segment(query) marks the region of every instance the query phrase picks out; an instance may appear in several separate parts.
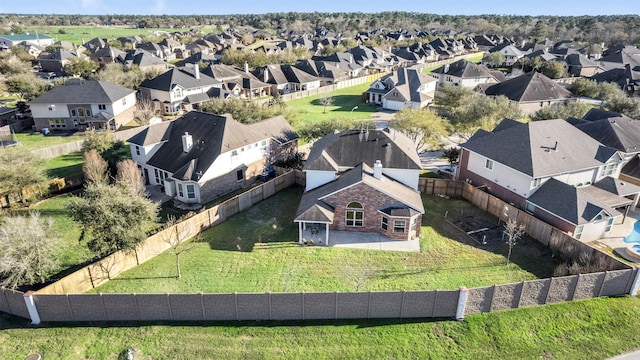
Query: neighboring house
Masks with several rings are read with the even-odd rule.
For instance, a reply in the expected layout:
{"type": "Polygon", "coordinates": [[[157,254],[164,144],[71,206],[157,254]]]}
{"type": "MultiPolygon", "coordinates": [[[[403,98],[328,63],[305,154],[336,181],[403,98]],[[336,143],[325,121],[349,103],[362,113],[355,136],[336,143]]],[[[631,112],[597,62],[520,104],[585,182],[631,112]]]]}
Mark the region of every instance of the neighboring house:
{"type": "Polygon", "coordinates": [[[365,96],[368,102],[380,105],[385,109],[396,110],[400,110],[406,108],[418,109],[427,106],[432,100],[435,94],[437,80],[429,75],[422,74],[420,70],[404,68],[400,69],[377,80],[372,83],[370,88],[365,92],[365,96]]]}
{"type": "Polygon", "coordinates": [[[567,65],[567,73],[569,76],[582,77],[588,77],[593,76],[599,73],[604,71],[599,64],[592,60],[581,54],[573,54],[566,56],[565,61],[567,65]]]}
{"type": "Polygon", "coordinates": [[[565,104],[571,101],[576,101],[576,97],[567,89],[540,73],[533,71],[516,77],[508,79],[502,82],[496,84],[479,87],[486,96],[504,96],[516,103],[521,111],[526,115],[531,115],[543,107],[555,104],[565,104]]]}
{"type": "Polygon", "coordinates": [[[639,70],[636,68],[640,68],[640,49],[634,46],[625,46],[621,45],[607,50],[599,60],[600,63],[604,69],[609,70],[617,68],[624,68],[626,64],[631,66],[629,67],[634,70],[639,70]]]}
{"type": "Polygon", "coordinates": [[[197,63],[192,67],[173,68],[158,76],[152,79],[147,79],[140,84],[139,90],[143,98],[152,100],[163,114],[172,115],[180,114],[190,107],[198,107],[200,103],[220,94],[222,83],[219,81],[201,73],[197,63]]]}
{"type": "Polygon", "coordinates": [[[496,84],[498,81],[488,68],[482,65],[476,64],[463,59],[450,64],[446,64],[432,71],[431,75],[438,79],[437,87],[440,88],[441,86],[448,85],[460,86],[468,88],[474,88],[481,84],[496,84]]]}
{"type": "Polygon", "coordinates": [[[77,79],[71,79],[65,84],[57,86],[35,99],[31,100],[29,104],[37,131],[46,128],[53,130],[68,130],[105,129],[116,130],[133,119],[136,106],[136,96],[134,90],[123,87],[104,81],[77,79]]]}
{"type": "Polygon", "coordinates": [[[490,50],[491,53],[495,52],[499,52],[504,55],[505,60],[502,66],[508,67],[514,64],[521,58],[526,55],[526,52],[520,50],[513,45],[507,43],[503,43],[490,50]]]}
{"type": "Polygon", "coordinates": [[[258,68],[252,72],[254,75],[263,82],[271,85],[271,93],[280,92],[281,94],[285,94],[293,92],[316,89],[320,87],[320,79],[298,68],[291,65],[279,65],[275,64],[258,68]]]}
{"type": "Polygon", "coordinates": [[[419,174],[422,168],[414,144],[403,135],[393,130],[350,130],[329,134],[314,143],[303,169],[306,177],[306,187],[294,219],[299,225],[299,243],[304,243],[306,239],[314,239],[321,245],[329,245],[331,231],[346,231],[374,233],[378,236],[398,240],[408,240],[418,238],[424,209],[418,188],[419,174]]]}
{"type": "Polygon", "coordinates": [[[637,70],[633,70],[629,64],[627,64],[621,68],[614,68],[597,74],[591,77],[591,79],[597,82],[609,82],[614,83],[617,85],[630,96],[635,96],[640,95],[640,66],[636,68],[637,70]]]}
{"type": "Polygon", "coordinates": [[[461,146],[459,178],[527,211],[577,238],[584,240],[592,240],[600,238],[608,233],[616,218],[622,215],[621,210],[628,211],[637,201],[640,187],[617,180],[623,160],[616,148],[607,147],[564,120],[560,119],[523,123],[506,119],[491,132],[480,130],[467,142],[461,146]]]}
{"type": "Polygon", "coordinates": [[[335,84],[349,79],[349,75],[348,71],[339,69],[329,62],[318,61],[306,59],[302,59],[296,61],[295,67],[320,79],[321,83],[320,86],[325,86],[335,84]]]}
{"type": "Polygon", "coordinates": [[[271,95],[271,85],[261,81],[249,72],[247,63],[244,71],[229,65],[219,64],[212,64],[202,70],[202,73],[222,82],[222,88],[237,98],[246,99],[256,99],[265,96],[271,95]]]}
{"type": "Polygon", "coordinates": [[[257,179],[263,172],[265,167],[274,161],[297,152],[297,136],[286,120],[281,116],[248,125],[237,122],[229,114],[221,115],[192,111],[173,121],[153,125],[129,139],[132,158],[141,169],[146,184],[161,186],[163,192],[179,202],[190,204],[202,204],[221,196],[244,187],[257,179]]]}
{"type": "Polygon", "coordinates": [[[10,34],[0,35],[0,49],[8,49],[23,42],[27,44],[34,45],[44,48],[54,43],[54,39],[48,36],[41,34],[37,33],[33,34],[27,33],[21,34],[10,34]]]}
{"type": "Polygon", "coordinates": [[[107,46],[102,48],[97,48],[94,52],[89,55],[90,59],[96,62],[102,67],[107,64],[118,62],[122,63],[127,55],[127,53],[114,47],[107,46]]]}
{"type": "Polygon", "coordinates": [[[54,52],[46,55],[40,56],[38,60],[40,67],[40,72],[52,72],[59,73],[63,72],[64,66],[69,63],[71,59],[78,59],[77,53],[69,51],[63,49],[59,49],[54,52]]]}
{"type": "Polygon", "coordinates": [[[132,50],[127,53],[123,60],[119,60],[128,68],[130,68],[135,65],[143,72],[163,72],[169,68],[169,64],[159,57],[153,55],[147,51],[139,49],[135,49],[137,50],[132,50]]]}

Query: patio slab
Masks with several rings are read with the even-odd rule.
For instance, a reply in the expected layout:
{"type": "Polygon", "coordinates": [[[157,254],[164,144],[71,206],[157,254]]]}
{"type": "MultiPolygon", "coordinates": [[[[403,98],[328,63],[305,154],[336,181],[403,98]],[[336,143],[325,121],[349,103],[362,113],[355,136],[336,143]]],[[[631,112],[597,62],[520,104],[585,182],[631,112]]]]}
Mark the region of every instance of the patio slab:
{"type": "Polygon", "coordinates": [[[389,239],[376,233],[345,232],[343,231],[331,231],[330,236],[329,245],[335,247],[340,247],[366,249],[411,252],[420,252],[420,243],[419,239],[411,240],[395,240],[389,239]]]}

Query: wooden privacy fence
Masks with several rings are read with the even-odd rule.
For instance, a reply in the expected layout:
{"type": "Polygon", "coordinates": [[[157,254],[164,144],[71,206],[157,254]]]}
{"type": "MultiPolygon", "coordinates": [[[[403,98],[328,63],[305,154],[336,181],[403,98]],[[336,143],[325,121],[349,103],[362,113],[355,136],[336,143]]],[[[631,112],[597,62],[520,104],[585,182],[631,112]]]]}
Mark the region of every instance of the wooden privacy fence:
{"type": "Polygon", "coordinates": [[[122,321],[218,321],[241,320],[310,320],[333,319],[406,318],[451,318],[462,319],[466,315],[605,296],[612,296],[637,293],[640,282],[640,268],[628,269],[545,279],[471,289],[418,291],[275,293],[181,294],[43,294],[30,292],[24,293],[7,289],[0,289],[0,310],[31,320],[34,325],[44,321],[51,322],[122,321]]]}
{"type": "Polygon", "coordinates": [[[121,273],[150,259],[171,248],[167,241],[170,237],[179,234],[181,240],[185,240],[203,231],[224,221],[229,217],[295,184],[296,174],[292,171],[277,177],[211,208],[205,210],[169,228],[163,230],[147,238],[133,251],[118,251],[94,263],[84,267],[39,290],[37,294],[65,294],[82,293],[100,285],[121,273]]]}

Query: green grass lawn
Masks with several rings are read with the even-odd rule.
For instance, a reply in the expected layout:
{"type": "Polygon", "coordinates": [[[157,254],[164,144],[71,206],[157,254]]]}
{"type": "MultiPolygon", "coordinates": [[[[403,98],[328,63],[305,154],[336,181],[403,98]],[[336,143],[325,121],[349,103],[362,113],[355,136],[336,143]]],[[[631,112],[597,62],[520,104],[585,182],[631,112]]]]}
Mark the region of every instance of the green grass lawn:
{"type": "Polygon", "coordinates": [[[45,167],[47,171],[47,176],[54,178],[61,178],[82,172],[82,167],[84,162],[82,152],[74,152],[68,154],[48,159],[45,162],[45,167]]]}
{"type": "Polygon", "coordinates": [[[317,291],[354,291],[356,282],[362,279],[361,273],[348,270],[349,267],[370,269],[364,288],[368,290],[456,289],[462,285],[473,287],[535,279],[552,275],[553,265],[549,257],[527,256],[534,244],[514,248],[513,263],[505,267],[506,246],[501,244],[485,250],[464,242],[451,239],[461,238],[460,231],[441,221],[446,210],[451,214],[458,213],[463,209],[466,214],[480,211],[465,201],[424,196],[427,212],[421,236],[422,253],[413,253],[323,247],[297,246],[297,225],[292,222],[301,194],[300,188],[290,188],[229,219],[225,222],[204,232],[193,250],[181,255],[182,279],[175,279],[175,259],[172,252],[166,252],[95,289],[94,292],[117,293],[195,293],[317,291]]]}
{"type": "Polygon", "coordinates": [[[368,83],[336,90],[330,93],[333,98],[333,106],[326,106],[326,113],[324,112],[325,108],[320,102],[321,95],[316,95],[298,99],[292,100],[286,102],[287,106],[297,111],[304,122],[315,121],[340,117],[355,120],[370,120],[370,115],[378,109],[373,105],[365,105],[362,99],[362,93],[369,88],[370,84],[368,83]],[[355,106],[359,107],[351,112],[355,106]]]}
{"type": "MultiPolygon", "coordinates": [[[[152,35],[154,31],[168,31],[166,32],[180,31],[181,29],[156,28],[140,29],[131,27],[117,26],[105,27],[107,26],[53,26],[40,25],[36,26],[27,26],[26,30],[32,32],[38,32],[54,38],[54,41],[62,41],[60,40],[70,41],[77,44],[81,44],[83,40],[87,41],[97,37],[111,39],[121,37],[137,35],[143,36],[152,35]],[[59,33],[60,28],[64,30],[64,34],[59,33]]],[[[211,32],[214,28],[210,27],[206,27],[202,29],[206,32],[211,32]]]]}
{"type": "Polygon", "coordinates": [[[405,359],[558,359],[586,360],[603,359],[637,348],[640,343],[640,299],[632,297],[616,298],[600,298],[560,304],[467,316],[464,321],[406,320],[371,320],[280,322],[156,323],[94,323],[52,324],[36,327],[29,325],[29,321],[0,314],[0,353],[3,359],[20,360],[37,351],[46,359],[115,359],[129,347],[137,350],[136,359],[405,359]]]}
{"type": "Polygon", "coordinates": [[[30,211],[38,211],[42,217],[51,217],[54,225],[53,227],[56,234],[61,240],[61,244],[59,254],[59,272],[73,267],[86,261],[92,257],[84,242],[79,241],[81,230],[80,225],[71,219],[67,208],[67,204],[73,195],[62,195],[45,200],[34,206],[32,206],[27,209],[19,210],[20,213],[26,213],[30,211]]]}
{"type": "Polygon", "coordinates": [[[37,132],[32,133],[17,133],[16,137],[20,142],[22,147],[30,150],[48,147],[75,141],[84,140],[84,137],[76,135],[57,135],[53,134],[45,136],[37,132]]]}

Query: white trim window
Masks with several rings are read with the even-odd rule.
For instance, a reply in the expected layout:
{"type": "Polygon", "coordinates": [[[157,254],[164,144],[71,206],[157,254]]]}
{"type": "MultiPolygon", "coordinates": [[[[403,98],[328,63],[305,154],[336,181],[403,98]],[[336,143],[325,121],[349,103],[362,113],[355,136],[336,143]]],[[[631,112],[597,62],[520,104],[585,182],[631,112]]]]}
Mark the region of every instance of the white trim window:
{"type": "Polygon", "coordinates": [[[485,166],[487,169],[492,170],[493,170],[493,166],[494,164],[493,160],[489,159],[486,159],[485,166]]]}
{"type": "Polygon", "coordinates": [[[393,231],[395,233],[405,233],[406,231],[406,220],[394,220],[394,224],[393,231]]]}
{"type": "Polygon", "coordinates": [[[345,224],[346,226],[357,227],[363,227],[363,218],[364,214],[363,207],[360,203],[356,202],[352,202],[347,205],[346,209],[345,224]]]}
{"type": "Polygon", "coordinates": [[[186,186],[187,194],[187,198],[190,199],[195,199],[195,185],[193,184],[187,184],[186,186]]]}
{"type": "Polygon", "coordinates": [[[575,232],[574,236],[576,239],[580,239],[584,229],[584,225],[580,225],[575,228],[575,232]]]}
{"type": "Polygon", "coordinates": [[[178,196],[183,198],[184,196],[184,188],[182,183],[177,183],[178,196]]]}
{"type": "Polygon", "coordinates": [[[381,229],[385,231],[389,230],[388,229],[388,217],[384,216],[383,216],[381,220],[381,229]]]}
{"type": "Polygon", "coordinates": [[[617,165],[617,164],[614,160],[610,160],[603,166],[602,171],[602,177],[609,176],[610,176],[615,172],[617,165]]]}

